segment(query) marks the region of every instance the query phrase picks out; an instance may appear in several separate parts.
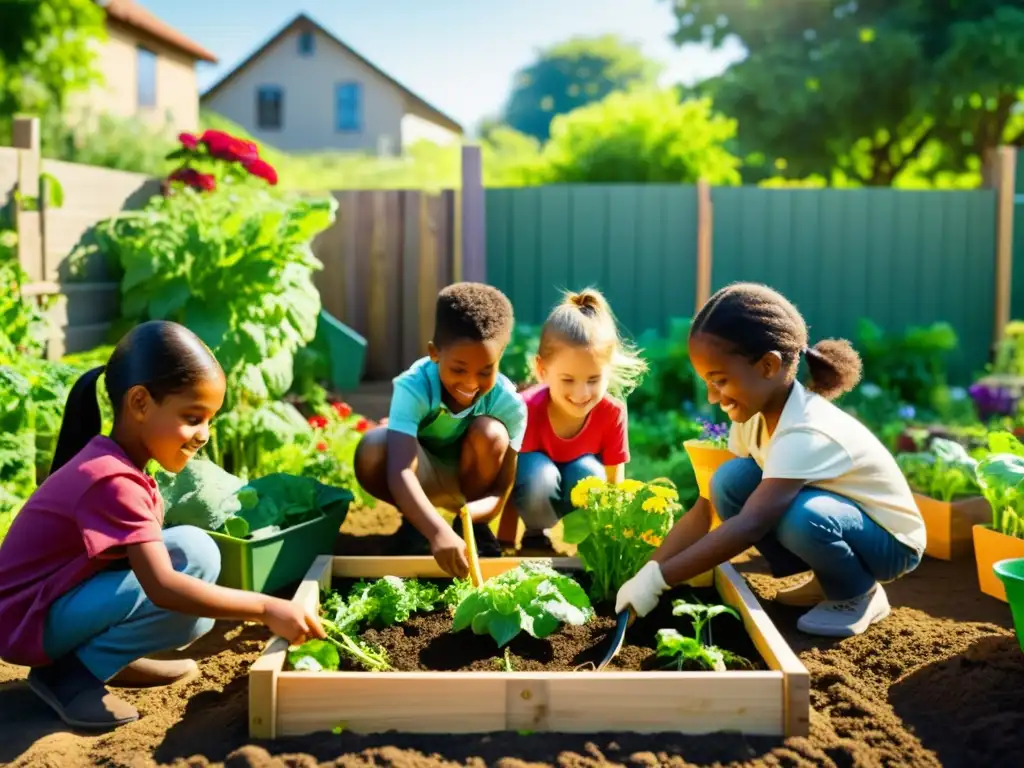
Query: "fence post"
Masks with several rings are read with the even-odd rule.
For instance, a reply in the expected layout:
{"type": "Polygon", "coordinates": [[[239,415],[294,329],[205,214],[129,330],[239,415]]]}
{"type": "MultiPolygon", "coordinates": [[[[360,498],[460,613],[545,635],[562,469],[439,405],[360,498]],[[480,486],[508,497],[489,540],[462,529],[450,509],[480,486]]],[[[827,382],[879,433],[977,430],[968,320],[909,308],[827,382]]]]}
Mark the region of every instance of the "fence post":
{"type": "Polygon", "coordinates": [[[696,304],[695,313],[700,310],[710,297],[712,282],[712,266],[713,252],[712,247],[713,213],[711,190],[710,186],[706,180],[700,179],[697,183],[697,209],[698,215],[697,238],[696,293],[696,304]]]}
{"type": "Polygon", "coordinates": [[[1005,329],[1011,318],[1013,252],[1013,228],[1015,196],[1016,149],[1011,146],[1000,146],[998,150],[993,177],[991,183],[996,193],[996,253],[993,348],[1002,341],[1005,329]]]}
{"type": "Polygon", "coordinates": [[[455,259],[454,281],[486,282],[487,273],[486,264],[486,252],[485,191],[483,185],[481,147],[473,145],[463,145],[461,152],[461,182],[459,235],[455,253],[461,252],[461,258],[455,259]]]}
{"type": "Polygon", "coordinates": [[[28,275],[31,283],[46,280],[41,227],[40,175],[41,171],[40,146],[40,124],[38,118],[19,117],[14,119],[12,136],[14,148],[18,150],[18,167],[17,196],[14,207],[14,222],[18,237],[18,253],[21,267],[28,275]]]}

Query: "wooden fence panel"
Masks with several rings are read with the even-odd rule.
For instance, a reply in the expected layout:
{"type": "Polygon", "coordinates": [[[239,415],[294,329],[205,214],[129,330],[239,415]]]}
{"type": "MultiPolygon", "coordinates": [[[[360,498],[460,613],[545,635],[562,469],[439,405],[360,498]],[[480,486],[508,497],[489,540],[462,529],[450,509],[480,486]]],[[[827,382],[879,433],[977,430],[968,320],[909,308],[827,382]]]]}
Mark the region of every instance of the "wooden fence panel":
{"type": "Polygon", "coordinates": [[[326,310],[368,339],[366,378],[377,380],[394,377],[426,352],[426,345],[433,331],[433,318],[437,292],[455,279],[458,242],[454,232],[457,221],[457,200],[452,190],[436,195],[409,190],[336,192],[339,208],[335,224],[316,238],[313,251],[325,266],[315,279],[326,310]]]}

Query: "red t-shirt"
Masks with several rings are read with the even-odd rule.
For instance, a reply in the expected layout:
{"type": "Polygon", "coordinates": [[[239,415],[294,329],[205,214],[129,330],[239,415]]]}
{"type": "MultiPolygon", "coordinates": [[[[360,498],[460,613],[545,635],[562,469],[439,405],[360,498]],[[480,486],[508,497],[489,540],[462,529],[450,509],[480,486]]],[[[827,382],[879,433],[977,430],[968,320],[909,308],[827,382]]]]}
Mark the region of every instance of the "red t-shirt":
{"type": "Polygon", "coordinates": [[[550,401],[550,391],[546,385],[537,385],[521,394],[527,406],[528,415],[526,432],[521,452],[541,452],[557,464],[570,462],[584,455],[593,454],[606,466],[615,466],[629,462],[627,412],[623,403],[607,395],[596,405],[588,415],[581,430],[573,437],[566,439],[557,436],[551,427],[547,409],[550,401]]]}
{"type": "Polygon", "coordinates": [[[163,503],[154,480],[135,466],[112,439],[99,435],[59,470],[45,480],[19,512],[0,548],[0,657],[9,663],[27,666],[41,666],[50,662],[44,650],[43,637],[46,615],[52,604],[73,588],[106,568],[110,561],[125,556],[126,545],[162,540],[163,503]]]}

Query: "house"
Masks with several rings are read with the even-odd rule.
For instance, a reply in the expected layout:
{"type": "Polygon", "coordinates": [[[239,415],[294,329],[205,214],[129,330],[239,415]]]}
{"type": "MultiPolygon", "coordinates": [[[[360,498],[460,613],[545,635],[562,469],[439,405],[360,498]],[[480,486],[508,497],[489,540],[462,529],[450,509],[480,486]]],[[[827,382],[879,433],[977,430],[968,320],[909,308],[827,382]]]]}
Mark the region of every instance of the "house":
{"type": "Polygon", "coordinates": [[[258,140],[284,151],[296,153],[328,150],[355,151],[389,155],[398,154],[420,139],[445,144],[461,141],[463,127],[399,83],[305,14],[300,14],[201,96],[202,106],[235,122],[258,140]]]}
{"type": "Polygon", "coordinates": [[[93,114],[109,114],[122,117],[137,117],[157,127],[170,123],[170,127],[179,131],[194,131],[199,125],[199,96],[196,69],[198,62],[218,63],[214,55],[159,19],[134,0],[96,0],[106,11],[107,40],[100,45],[97,65],[105,81],[71,101],[72,109],[93,114]]]}

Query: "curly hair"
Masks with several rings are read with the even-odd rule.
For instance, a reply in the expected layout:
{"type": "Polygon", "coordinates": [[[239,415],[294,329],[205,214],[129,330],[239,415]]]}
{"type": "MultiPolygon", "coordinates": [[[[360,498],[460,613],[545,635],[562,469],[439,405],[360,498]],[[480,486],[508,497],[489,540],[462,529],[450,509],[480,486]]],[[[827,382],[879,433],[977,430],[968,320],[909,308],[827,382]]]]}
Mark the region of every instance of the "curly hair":
{"type": "Polygon", "coordinates": [[[718,290],[698,312],[691,325],[690,337],[700,333],[712,335],[728,343],[737,352],[753,362],[773,351],[778,352],[788,373],[794,376],[801,356],[805,357],[810,375],[808,389],[830,400],[853,389],[861,378],[862,364],[859,355],[846,339],[825,339],[809,347],[807,325],[799,311],[788,299],[766,285],[751,283],[735,283],[718,290]]]}
{"type": "Polygon", "coordinates": [[[498,339],[508,339],[511,334],[514,318],[511,302],[500,290],[489,285],[470,282],[462,282],[447,286],[439,292],[436,305],[433,342],[439,349],[459,341],[486,341],[498,339]]]}

